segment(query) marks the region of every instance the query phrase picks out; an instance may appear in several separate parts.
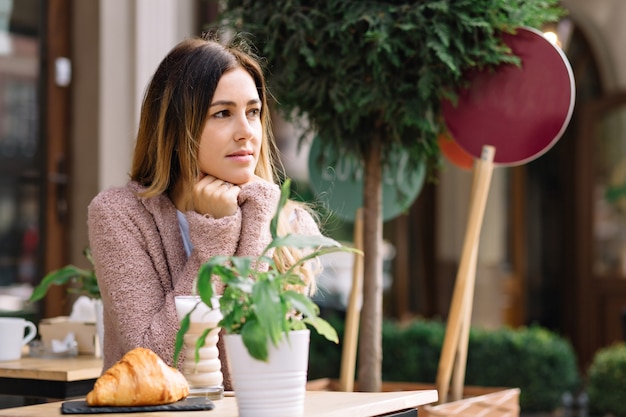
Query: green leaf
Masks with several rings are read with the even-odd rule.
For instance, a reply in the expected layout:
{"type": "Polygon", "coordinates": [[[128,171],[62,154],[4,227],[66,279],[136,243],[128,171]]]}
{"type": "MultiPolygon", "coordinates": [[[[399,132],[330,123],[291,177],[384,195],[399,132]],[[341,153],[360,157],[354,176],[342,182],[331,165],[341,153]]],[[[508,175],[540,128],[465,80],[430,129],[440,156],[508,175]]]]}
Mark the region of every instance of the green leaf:
{"type": "Polygon", "coordinates": [[[289,234],[282,237],[277,237],[272,240],[268,246],[269,248],[284,247],[302,248],[309,247],[341,247],[341,244],[333,239],[322,235],[309,235],[289,234]]]}
{"type": "Polygon", "coordinates": [[[195,356],[194,358],[196,363],[199,362],[200,358],[199,353],[200,349],[204,346],[206,342],[206,338],[208,335],[213,329],[214,328],[207,328],[203,330],[203,331],[196,341],[195,346],[195,356]]]}
{"type": "Polygon", "coordinates": [[[89,275],[91,272],[84,270],[73,265],[69,265],[51,272],[44,277],[38,286],[35,287],[29,301],[33,302],[44,298],[50,286],[55,285],[64,285],[89,275]]]}
{"type": "Polygon", "coordinates": [[[287,202],[290,194],[290,188],[291,182],[288,177],[282,184],[280,197],[278,205],[277,210],[271,221],[270,226],[270,231],[272,238],[277,238],[278,221],[279,223],[280,214],[287,202]]]}
{"type": "Polygon", "coordinates": [[[338,344],[339,341],[338,336],[336,330],[325,320],[319,317],[312,318],[308,317],[304,319],[304,323],[305,322],[313,327],[320,335],[324,337],[328,340],[338,344]]]}
{"type": "Polygon", "coordinates": [[[310,298],[303,294],[292,291],[287,291],[282,295],[285,300],[289,302],[295,310],[301,313],[306,317],[317,317],[319,310],[319,308],[310,298]]]}
{"type": "Polygon", "coordinates": [[[240,276],[248,276],[249,274],[251,263],[252,265],[253,258],[249,257],[239,257],[235,256],[230,258],[231,263],[232,262],[233,266],[238,272],[240,276]]]}
{"type": "Polygon", "coordinates": [[[307,327],[304,320],[294,319],[289,321],[289,329],[292,330],[303,330],[307,329],[307,327]]]}
{"type": "Polygon", "coordinates": [[[440,61],[444,63],[452,72],[452,73],[456,75],[461,73],[460,69],[456,64],[451,54],[449,54],[449,50],[446,45],[428,40],[427,44],[429,48],[433,49],[440,61]]]}
{"type": "Polygon", "coordinates": [[[239,334],[242,326],[250,312],[250,306],[249,295],[244,293],[233,287],[226,287],[224,292],[219,301],[221,310],[223,317],[219,324],[228,334],[239,334]]]}
{"type": "Polygon", "coordinates": [[[252,294],[254,282],[254,280],[246,276],[236,275],[233,270],[228,272],[230,273],[220,275],[220,277],[225,284],[229,287],[238,291],[243,294],[252,294]]]}
{"type": "Polygon", "coordinates": [[[284,312],[281,304],[281,300],[278,292],[279,288],[271,281],[267,279],[258,279],[254,284],[252,296],[255,301],[253,307],[260,328],[265,332],[274,345],[278,344],[282,337],[282,323],[286,320],[284,312]]]}
{"type": "Polygon", "coordinates": [[[211,305],[211,301],[214,295],[212,280],[212,272],[215,267],[209,264],[205,264],[201,266],[198,274],[198,278],[196,284],[196,288],[197,292],[201,299],[204,303],[210,306],[211,305]]]}
{"type": "Polygon", "coordinates": [[[268,340],[265,331],[262,329],[257,320],[256,321],[252,316],[244,325],[241,332],[242,340],[248,351],[253,358],[266,362],[267,362],[269,354],[268,347],[268,340]]]}
{"type": "Polygon", "coordinates": [[[175,348],[173,360],[173,364],[177,366],[180,354],[184,345],[184,336],[189,329],[190,325],[190,320],[191,312],[184,316],[180,323],[180,327],[176,335],[175,342],[175,348]]]}

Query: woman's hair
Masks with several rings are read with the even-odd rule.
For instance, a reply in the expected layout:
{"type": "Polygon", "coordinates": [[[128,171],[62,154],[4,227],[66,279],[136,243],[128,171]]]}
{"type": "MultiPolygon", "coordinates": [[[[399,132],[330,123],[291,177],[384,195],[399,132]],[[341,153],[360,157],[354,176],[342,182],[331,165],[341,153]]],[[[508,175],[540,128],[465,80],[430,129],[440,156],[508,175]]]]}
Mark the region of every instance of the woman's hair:
{"type": "MultiPolygon", "coordinates": [[[[141,196],[147,198],[173,191],[173,187],[181,187],[189,195],[199,176],[198,153],[201,134],[208,116],[208,110],[219,81],[225,72],[241,67],[248,72],[254,80],[261,103],[261,122],[263,129],[259,158],[254,174],[267,181],[273,182],[276,175],[275,163],[279,162],[277,149],[272,132],[266,85],[263,69],[251,46],[243,37],[235,35],[228,44],[221,44],[214,32],[203,37],[184,40],[174,47],[160,64],[147,87],[140,112],[140,119],[130,177],[144,187],[141,196]]],[[[275,251],[274,258],[278,269],[285,270],[303,255],[298,249],[284,249],[275,251]]],[[[313,273],[309,265],[299,271],[310,290],[314,288],[313,273]]],[[[281,219],[289,219],[297,203],[290,201],[281,214],[281,219]]],[[[279,233],[284,234],[290,232],[290,222],[282,220],[279,224],[279,233]]]]}

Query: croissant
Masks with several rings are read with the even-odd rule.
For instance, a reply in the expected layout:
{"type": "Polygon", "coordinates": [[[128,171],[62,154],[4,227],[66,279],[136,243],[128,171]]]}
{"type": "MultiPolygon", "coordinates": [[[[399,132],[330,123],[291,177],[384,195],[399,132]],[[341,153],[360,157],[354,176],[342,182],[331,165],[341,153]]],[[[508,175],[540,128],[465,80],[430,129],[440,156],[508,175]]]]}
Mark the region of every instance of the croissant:
{"type": "Polygon", "coordinates": [[[167,365],[156,353],[149,349],[139,347],[127,352],[123,357],[96,380],[93,390],[87,394],[86,401],[89,406],[135,406],[156,405],[172,403],[185,398],[189,393],[189,387],[187,381],[180,371],[167,365]]]}

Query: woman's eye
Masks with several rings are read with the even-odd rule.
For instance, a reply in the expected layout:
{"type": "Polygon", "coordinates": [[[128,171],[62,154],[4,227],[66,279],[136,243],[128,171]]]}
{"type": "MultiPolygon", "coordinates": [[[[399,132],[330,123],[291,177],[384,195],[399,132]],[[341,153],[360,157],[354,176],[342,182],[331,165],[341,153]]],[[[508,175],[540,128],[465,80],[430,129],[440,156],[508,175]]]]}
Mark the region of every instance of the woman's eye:
{"type": "Polygon", "coordinates": [[[229,116],[230,114],[231,113],[227,110],[221,110],[223,111],[216,112],[213,116],[213,117],[218,118],[225,118],[229,116]]]}
{"type": "Polygon", "coordinates": [[[253,117],[258,117],[260,114],[261,109],[257,108],[249,110],[248,114],[253,117]]]}

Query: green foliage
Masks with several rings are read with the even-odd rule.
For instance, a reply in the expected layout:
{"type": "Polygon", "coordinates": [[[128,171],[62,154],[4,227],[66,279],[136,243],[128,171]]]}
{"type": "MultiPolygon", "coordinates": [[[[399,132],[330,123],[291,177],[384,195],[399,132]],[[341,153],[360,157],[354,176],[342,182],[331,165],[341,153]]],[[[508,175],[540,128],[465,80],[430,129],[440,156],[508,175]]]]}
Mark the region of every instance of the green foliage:
{"type": "Polygon", "coordinates": [[[587,390],[589,398],[589,402],[590,412],[599,415],[611,414],[617,417],[626,417],[625,389],[626,383],[626,344],[621,342],[600,350],[596,353],[588,370],[588,383],[587,390]]]}
{"type": "MultiPolygon", "coordinates": [[[[543,411],[552,411],[561,405],[562,393],[577,389],[579,382],[575,353],[568,342],[554,333],[537,326],[516,329],[504,328],[493,330],[471,328],[465,384],[469,386],[515,387],[521,388],[520,405],[524,412],[543,411]]],[[[440,355],[445,334],[445,323],[433,320],[417,320],[403,325],[389,320],[383,323],[383,381],[435,383],[440,355]]],[[[313,379],[324,377],[337,378],[341,357],[341,346],[318,345],[317,339],[312,338],[309,377],[313,379]]],[[[327,318],[338,331],[341,337],[343,328],[338,318],[327,318]]]]}
{"type": "Polygon", "coordinates": [[[436,381],[439,357],[445,333],[445,327],[438,321],[421,321],[413,322],[403,325],[388,321],[383,325],[383,379],[390,381],[414,381],[430,383],[436,381]],[[396,366],[399,364],[406,364],[406,366],[396,366]]]}
{"type": "Polygon", "coordinates": [[[537,325],[518,330],[502,329],[495,331],[475,329],[470,339],[466,384],[471,385],[508,386],[521,388],[520,401],[525,411],[551,411],[560,405],[563,393],[577,388],[579,381],[575,352],[568,342],[554,333],[537,325]]]}
{"type": "Polygon", "coordinates": [[[86,247],[82,252],[92,266],[90,269],[85,269],[72,265],[68,265],[62,268],[53,271],[47,274],[35,288],[29,299],[32,302],[38,301],[44,298],[50,286],[55,285],[63,285],[70,284],[68,292],[84,295],[96,299],[100,299],[100,293],[97,280],[93,266],[93,261],[90,249],[86,247]]]}
{"type": "Polygon", "coordinates": [[[470,69],[493,67],[502,63],[517,64],[521,62],[501,40],[500,32],[513,32],[520,26],[538,27],[546,22],[557,21],[564,12],[558,5],[558,0],[427,0],[415,1],[279,0],[268,2],[249,0],[226,0],[226,10],[218,22],[226,24],[237,31],[250,33],[262,56],[267,58],[269,69],[269,84],[285,117],[307,115],[311,128],[334,154],[365,155],[369,146],[376,141],[382,143],[384,157],[395,147],[409,153],[412,161],[438,161],[439,153],[436,138],[443,128],[440,118],[440,101],[445,97],[452,98],[465,81],[463,75],[470,69]]]}
{"type": "MultiPolygon", "coordinates": [[[[290,180],[286,180],[282,187],[280,201],[275,215],[270,224],[272,240],[258,257],[240,256],[218,256],[210,258],[199,270],[197,281],[197,291],[202,301],[208,306],[212,306],[212,300],[215,296],[212,279],[217,276],[225,285],[225,290],[219,299],[220,309],[223,317],[218,324],[227,334],[241,334],[243,342],[251,356],[262,361],[267,361],[269,344],[277,345],[289,331],[305,329],[307,325],[328,340],[338,343],[338,337],[334,328],[325,320],[319,317],[319,308],[309,297],[294,290],[305,287],[305,283],[295,271],[298,266],[314,258],[331,252],[344,251],[355,252],[353,248],[345,247],[333,239],[320,235],[303,235],[289,234],[281,237],[277,233],[278,217],[289,197],[290,180]],[[311,248],[310,252],[284,272],[280,272],[272,258],[268,256],[269,251],[280,247],[311,248]],[[254,265],[267,264],[270,268],[266,271],[259,271],[254,265]]],[[[181,327],[176,337],[174,363],[178,363],[178,358],[183,346],[183,338],[189,327],[191,311],[181,322],[181,327]]],[[[206,337],[212,329],[207,328],[198,340],[198,349],[204,345],[206,337]]]]}

